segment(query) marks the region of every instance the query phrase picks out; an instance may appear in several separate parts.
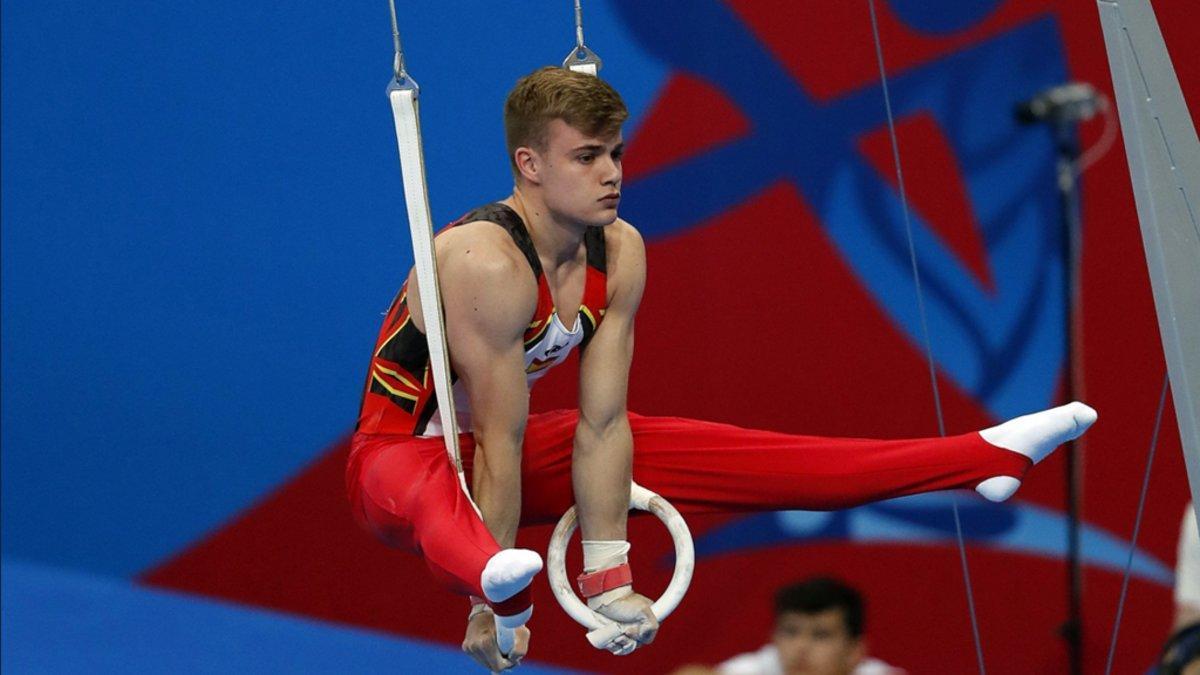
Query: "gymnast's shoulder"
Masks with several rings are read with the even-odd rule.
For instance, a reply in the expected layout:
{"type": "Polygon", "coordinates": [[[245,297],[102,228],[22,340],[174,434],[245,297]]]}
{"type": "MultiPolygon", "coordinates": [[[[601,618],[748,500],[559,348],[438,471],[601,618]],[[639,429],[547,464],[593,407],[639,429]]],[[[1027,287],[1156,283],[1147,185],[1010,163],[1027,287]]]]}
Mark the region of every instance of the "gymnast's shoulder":
{"type": "Polygon", "coordinates": [[[645,284],[646,274],[646,255],[643,237],[633,225],[618,217],[612,224],[605,226],[606,270],[609,281],[610,303],[616,291],[623,291],[631,296],[635,304],[640,297],[645,284]]]}
{"type": "Polygon", "coordinates": [[[439,275],[446,283],[463,284],[482,290],[501,291],[524,290],[536,298],[536,283],[529,273],[529,263],[503,227],[490,221],[483,220],[464,223],[444,231],[437,236],[436,245],[439,275]]]}
{"type": "Polygon", "coordinates": [[[645,250],[644,241],[639,231],[629,222],[618,217],[615,221],[604,228],[606,253],[610,261],[614,258],[620,258],[623,254],[632,262],[641,261],[644,266],[645,250]]]}

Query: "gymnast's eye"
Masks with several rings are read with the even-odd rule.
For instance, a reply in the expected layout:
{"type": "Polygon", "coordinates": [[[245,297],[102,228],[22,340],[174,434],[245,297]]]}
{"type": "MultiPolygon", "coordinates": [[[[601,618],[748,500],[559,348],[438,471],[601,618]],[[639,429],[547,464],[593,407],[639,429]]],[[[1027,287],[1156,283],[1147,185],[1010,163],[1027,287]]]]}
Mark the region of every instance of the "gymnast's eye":
{"type": "Polygon", "coordinates": [[[591,153],[580,155],[577,159],[581,162],[586,164],[590,163],[595,160],[595,155],[591,153]]]}

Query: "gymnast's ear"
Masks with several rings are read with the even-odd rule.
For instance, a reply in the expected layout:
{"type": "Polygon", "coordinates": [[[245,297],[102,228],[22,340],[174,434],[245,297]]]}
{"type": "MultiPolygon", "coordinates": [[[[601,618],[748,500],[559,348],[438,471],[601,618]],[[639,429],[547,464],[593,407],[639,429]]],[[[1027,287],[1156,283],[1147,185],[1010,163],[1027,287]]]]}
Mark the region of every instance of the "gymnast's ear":
{"type": "Polygon", "coordinates": [[[517,177],[532,185],[540,185],[544,159],[536,150],[527,146],[520,146],[514,152],[513,161],[517,177]]]}

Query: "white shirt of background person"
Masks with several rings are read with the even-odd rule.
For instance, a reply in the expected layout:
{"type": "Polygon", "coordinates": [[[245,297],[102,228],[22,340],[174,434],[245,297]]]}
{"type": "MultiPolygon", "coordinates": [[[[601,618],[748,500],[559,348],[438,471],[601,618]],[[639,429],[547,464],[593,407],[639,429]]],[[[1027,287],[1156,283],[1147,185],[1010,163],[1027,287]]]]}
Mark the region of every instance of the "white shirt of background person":
{"type": "MultiPolygon", "coordinates": [[[[773,645],[766,645],[756,652],[739,655],[719,665],[716,671],[721,675],[786,675],[777,648],[773,645]]],[[[853,675],[905,675],[906,671],[894,667],[878,659],[868,657],[861,659],[850,671],[843,671],[853,675]]],[[[815,673],[825,671],[811,671],[815,673]]]]}
{"type": "Polygon", "coordinates": [[[1193,503],[1188,503],[1182,523],[1178,547],[1178,557],[1176,569],[1175,590],[1176,617],[1175,630],[1200,621],[1200,532],[1198,532],[1196,515],[1193,503]]]}

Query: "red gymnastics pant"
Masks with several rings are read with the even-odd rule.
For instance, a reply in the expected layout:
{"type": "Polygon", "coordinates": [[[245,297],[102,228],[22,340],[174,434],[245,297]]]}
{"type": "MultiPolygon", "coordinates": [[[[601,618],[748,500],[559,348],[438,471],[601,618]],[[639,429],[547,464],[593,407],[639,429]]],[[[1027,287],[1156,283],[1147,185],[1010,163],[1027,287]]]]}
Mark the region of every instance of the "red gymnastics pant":
{"type": "MultiPolygon", "coordinates": [[[[912,494],[956,488],[972,488],[984,480],[1001,475],[1021,478],[1031,463],[1025,456],[989,444],[976,432],[951,437],[904,440],[877,440],[826,438],[747,429],[725,424],[670,417],[648,417],[629,413],[633,439],[633,480],[664,497],[684,514],[786,510],[834,510],[912,494]]],[[[458,593],[483,597],[479,576],[489,558],[501,550],[461,490],[440,438],[355,434],[345,478],[356,521],[390,545],[415,551],[422,555],[439,583],[458,593]]],[[[571,458],[578,413],[574,410],[530,415],[525,430],[522,461],[522,525],[555,523],[572,504],[571,458]]],[[[459,435],[468,484],[476,444],[471,434],[459,435]]]]}

